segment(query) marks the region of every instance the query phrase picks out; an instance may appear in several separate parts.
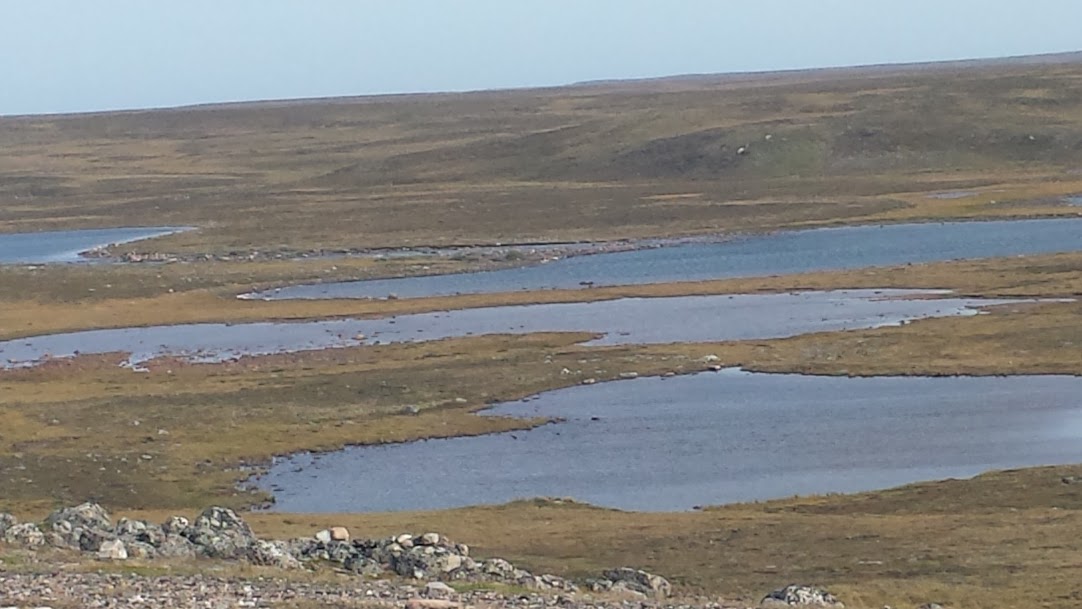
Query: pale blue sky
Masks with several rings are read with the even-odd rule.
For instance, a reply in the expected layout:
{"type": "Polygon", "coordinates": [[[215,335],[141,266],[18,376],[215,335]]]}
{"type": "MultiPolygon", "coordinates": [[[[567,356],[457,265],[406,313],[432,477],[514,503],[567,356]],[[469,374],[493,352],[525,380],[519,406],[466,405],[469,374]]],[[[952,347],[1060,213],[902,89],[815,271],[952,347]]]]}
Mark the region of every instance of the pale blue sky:
{"type": "Polygon", "coordinates": [[[916,61],[1082,50],[1082,0],[1057,0],[385,0],[0,0],[0,114],[63,112],[181,105],[205,102],[554,85],[585,80],[916,61]]]}

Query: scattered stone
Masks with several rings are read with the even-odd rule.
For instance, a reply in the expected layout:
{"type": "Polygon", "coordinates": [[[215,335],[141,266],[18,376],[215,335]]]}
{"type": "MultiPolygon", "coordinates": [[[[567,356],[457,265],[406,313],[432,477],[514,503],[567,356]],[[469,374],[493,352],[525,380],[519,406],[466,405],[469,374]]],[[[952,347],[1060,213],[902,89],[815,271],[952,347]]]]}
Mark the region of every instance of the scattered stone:
{"type": "Polygon", "coordinates": [[[916,609],[945,609],[942,605],[932,602],[934,603],[926,603],[921,605],[916,609]]]}
{"type": "Polygon", "coordinates": [[[624,372],[619,374],[619,378],[627,380],[634,379],[638,378],[639,374],[636,372],[624,372]]]}
{"type": "Polygon", "coordinates": [[[792,584],[772,592],[762,599],[760,606],[765,607],[780,607],[799,606],[828,607],[834,609],[844,609],[844,604],[831,594],[823,589],[805,585],[792,584]]]}

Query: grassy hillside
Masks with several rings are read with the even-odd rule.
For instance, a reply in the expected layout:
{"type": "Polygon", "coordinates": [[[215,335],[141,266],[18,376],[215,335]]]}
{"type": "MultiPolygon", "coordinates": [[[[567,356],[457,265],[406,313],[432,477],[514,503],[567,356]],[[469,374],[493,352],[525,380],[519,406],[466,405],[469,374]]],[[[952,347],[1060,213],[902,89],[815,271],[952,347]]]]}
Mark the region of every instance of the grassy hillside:
{"type": "Polygon", "coordinates": [[[163,240],[162,248],[176,251],[397,245],[603,238],[765,228],[842,220],[1069,212],[1054,197],[1082,188],[1082,62],[854,71],[803,72],[742,78],[711,77],[471,94],[398,96],[229,105],[137,112],[0,119],[0,231],[140,224],[188,224],[205,230],[163,240]],[[989,200],[925,204],[924,191],[994,187],[1008,189],[989,200]],[[1012,198],[1024,204],[1002,208],[1012,198]]]}

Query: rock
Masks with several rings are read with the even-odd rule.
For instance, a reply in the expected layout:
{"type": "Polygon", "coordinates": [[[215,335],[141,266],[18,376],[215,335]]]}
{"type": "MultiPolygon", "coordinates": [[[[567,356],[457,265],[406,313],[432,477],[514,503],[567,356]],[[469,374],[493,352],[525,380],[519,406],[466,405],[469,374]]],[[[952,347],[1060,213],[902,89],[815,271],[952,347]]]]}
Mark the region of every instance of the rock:
{"type": "Polygon", "coordinates": [[[440,599],[409,599],[406,604],[407,609],[457,609],[461,607],[460,603],[452,601],[440,599]]]}
{"type": "Polygon", "coordinates": [[[437,533],[425,533],[419,538],[415,540],[416,545],[429,546],[434,546],[440,544],[440,535],[437,533]]]}
{"type": "Polygon", "coordinates": [[[103,541],[97,551],[97,557],[102,560],[128,560],[128,552],[123,541],[117,539],[103,541]]]}
{"type": "Polygon", "coordinates": [[[95,530],[112,530],[113,526],[110,516],[104,508],[96,503],[87,502],[74,507],[60,509],[53,512],[46,518],[45,524],[51,526],[60,521],[70,522],[73,528],[83,528],[95,530]]]}
{"type": "Polygon", "coordinates": [[[509,579],[515,570],[514,566],[504,559],[498,558],[493,558],[483,562],[481,568],[483,573],[499,579],[509,579]]]}
{"type": "Polygon", "coordinates": [[[772,592],[762,599],[760,606],[765,607],[778,607],[801,606],[826,607],[837,609],[844,609],[844,604],[831,594],[823,589],[805,585],[792,584],[772,592]]]}
{"type": "Polygon", "coordinates": [[[197,547],[199,552],[211,558],[233,559],[246,557],[248,549],[253,545],[256,539],[250,527],[231,509],[219,507],[212,507],[205,510],[185,532],[185,536],[197,547]]]}
{"type": "Polygon", "coordinates": [[[335,541],[343,541],[348,542],[350,539],[350,534],[349,530],[345,527],[339,526],[335,526],[330,528],[331,539],[335,541]]]}
{"type": "Polygon", "coordinates": [[[634,379],[638,378],[639,374],[636,372],[624,372],[619,374],[619,378],[627,380],[634,379]]]}
{"type": "Polygon", "coordinates": [[[159,554],[156,548],[152,545],[144,542],[136,541],[123,541],[129,557],[133,559],[150,560],[157,558],[159,554]]]}
{"type": "Polygon", "coordinates": [[[447,599],[454,598],[458,593],[450,586],[443,582],[437,581],[426,583],[423,592],[424,598],[435,599],[447,599]]]}
{"type": "Polygon", "coordinates": [[[198,548],[187,538],[176,534],[165,534],[164,539],[154,547],[158,556],[165,558],[190,558],[196,556],[198,552],[198,548]]]}
{"type": "Polygon", "coordinates": [[[184,535],[190,525],[189,519],[179,516],[172,516],[161,525],[161,528],[166,535],[184,535]]]}
{"type": "Polygon", "coordinates": [[[74,531],[78,536],[78,548],[85,552],[98,552],[106,542],[112,541],[116,540],[116,536],[109,530],[82,528],[78,528],[74,531]]]}
{"type": "Polygon", "coordinates": [[[316,540],[324,544],[332,542],[332,535],[331,530],[325,529],[317,532],[314,537],[316,540]]]}
{"type": "Polygon", "coordinates": [[[22,524],[16,524],[8,528],[3,535],[3,541],[8,544],[30,548],[45,546],[45,535],[35,523],[24,523],[22,524]]]}
{"type": "Polygon", "coordinates": [[[247,558],[252,564],[287,569],[298,569],[302,567],[301,562],[289,552],[286,542],[257,540],[248,547],[247,558]]]}
{"type": "Polygon", "coordinates": [[[16,517],[8,513],[4,513],[0,512],[0,539],[6,531],[19,523],[16,517]]]}
{"type": "Polygon", "coordinates": [[[603,574],[604,578],[612,582],[612,589],[621,589],[639,592],[657,599],[664,599],[671,595],[672,589],[670,582],[661,576],[644,571],[625,567],[607,571],[603,574]]]}
{"type": "Polygon", "coordinates": [[[945,609],[942,605],[932,602],[934,603],[926,603],[921,605],[916,609],[945,609]]]}

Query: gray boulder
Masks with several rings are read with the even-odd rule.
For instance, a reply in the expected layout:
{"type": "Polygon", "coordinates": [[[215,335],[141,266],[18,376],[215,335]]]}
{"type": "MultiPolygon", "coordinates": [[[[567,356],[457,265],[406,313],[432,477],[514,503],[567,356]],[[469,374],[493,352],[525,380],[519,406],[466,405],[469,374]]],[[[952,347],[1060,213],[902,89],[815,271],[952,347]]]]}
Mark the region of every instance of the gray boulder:
{"type": "Polygon", "coordinates": [[[289,552],[288,544],[284,542],[257,540],[247,549],[247,558],[252,564],[286,569],[297,569],[302,567],[301,562],[289,552]]]}
{"type": "Polygon", "coordinates": [[[6,531],[19,523],[16,517],[8,513],[0,512],[0,539],[6,531]]]}
{"type": "Polygon", "coordinates": [[[51,513],[45,520],[46,525],[51,526],[59,522],[64,521],[71,523],[72,527],[103,531],[111,531],[113,527],[111,519],[107,511],[97,503],[87,502],[77,506],[59,509],[51,513]]]}
{"type": "Polygon", "coordinates": [[[212,558],[229,559],[246,558],[249,548],[255,543],[256,538],[250,527],[231,509],[219,507],[212,507],[205,510],[183,534],[198,548],[199,553],[212,558]]]}
{"type": "Polygon", "coordinates": [[[197,547],[187,538],[176,534],[166,534],[159,544],[154,547],[158,556],[164,558],[191,558],[197,555],[199,551],[197,547]]]}
{"type": "Polygon", "coordinates": [[[786,607],[795,606],[828,607],[834,609],[844,609],[844,605],[833,595],[822,589],[805,585],[792,584],[774,591],[763,598],[760,604],[763,607],[786,607]]]}
{"type": "Polygon", "coordinates": [[[184,535],[191,525],[188,519],[180,516],[172,516],[164,522],[161,526],[163,532],[168,535],[184,535]]]}
{"type": "Polygon", "coordinates": [[[37,525],[33,523],[24,523],[14,525],[5,530],[3,536],[3,541],[8,544],[30,548],[45,546],[46,539],[45,535],[37,525]]]}
{"type": "Polygon", "coordinates": [[[604,573],[604,578],[612,582],[611,590],[630,590],[660,599],[666,598],[671,595],[672,589],[670,582],[663,577],[641,570],[626,567],[609,570],[604,573]]]}

